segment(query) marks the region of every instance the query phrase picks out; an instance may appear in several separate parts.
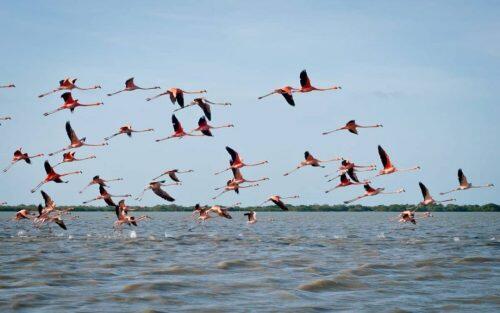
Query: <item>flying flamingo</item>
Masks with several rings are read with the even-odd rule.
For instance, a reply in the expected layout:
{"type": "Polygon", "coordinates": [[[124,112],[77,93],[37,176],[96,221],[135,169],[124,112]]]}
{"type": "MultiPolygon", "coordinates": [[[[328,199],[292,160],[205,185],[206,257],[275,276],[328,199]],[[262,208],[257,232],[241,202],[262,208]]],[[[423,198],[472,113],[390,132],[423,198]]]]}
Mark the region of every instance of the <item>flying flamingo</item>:
{"type": "Polygon", "coordinates": [[[326,174],[325,177],[328,177],[335,174],[339,174],[338,175],[328,180],[328,182],[329,182],[339,177],[343,174],[347,173],[351,179],[359,183],[359,179],[357,177],[356,172],[372,171],[376,169],[376,165],[370,165],[364,166],[358,165],[354,163],[344,159],[343,161],[342,159],[341,165],[337,171],[333,173],[326,174]]]}
{"type": "Polygon", "coordinates": [[[402,188],[392,192],[384,192],[385,188],[373,188],[367,183],[365,184],[364,185],[365,193],[362,195],[350,200],[346,201],[344,201],[344,204],[348,204],[368,196],[374,196],[380,194],[398,194],[406,191],[402,188]]]}
{"type": "Polygon", "coordinates": [[[459,185],[458,187],[452,190],[445,192],[440,193],[440,195],[443,195],[457,191],[465,190],[473,188],[485,188],[492,187],[495,185],[491,183],[483,185],[473,186],[470,182],[469,184],[466,177],[463,173],[462,169],[458,169],[458,175],[459,185]]]}
{"type": "MultiPolygon", "coordinates": [[[[6,117],[0,117],[0,120],[9,120],[13,119],[9,116],[4,116],[6,117]]],[[[1,126],[1,122],[0,124],[1,126]]]]}
{"type": "Polygon", "coordinates": [[[87,90],[98,89],[102,88],[98,85],[92,86],[93,87],[83,88],[79,87],[75,84],[77,80],[76,78],[66,78],[64,79],[59,81],[59,86],[58,88],[46,93],[42,94],[38,96],[40,98],[59,91],[64,90],[71,90],[75,89],[82,90],[87,90]]]}
{"type": "Polygon", "coordinates": [[[257,166],[262,164],[266,164],[269,162],[267,161],[261,161],[256,163],[250,164],[245,163],[238,153],[230,147],[226,146],[226,151],[230,154],[231,158],[231,163],[230,161],[231,166],[223,170],[216,173],[214,174],[217,175],[224,172],[234,168],[241,169],[242,167],[249,166],[257,166]]]}
{"type": "Polygon", "coordinates": [[[234,125],[232,124],[228,124],[220,126],[212,126],[208,124],[206,119],[205,117],[201,117],[198,122],[198,127],[192,130],[190,133],[197,131],[200,131],[203,135],[208,136],[213,136],[213,135],[210,130],[213,129],[223,128],[227,128],[234,127],[234,125]]]}
{"type": "Polygon", "coordinates": [[[105,188],[101,185],[99,187],[99,191],[100,195],[95,198],[88,200],[83,202],[83,204],[87,204],[94,201],[103,199],[102,200],[109,206],[115,206],[117,205],[113,202],[112,197],[118,197],[122,198],[131,197],[131,195],[130,194],[120,195],[113,195],[109,194],[105,188]]]}
{"type": "Polygon", "coordinates": [[[38,206],[38,210],[39,214],[37,218],[35,218],[34,223],[36,227],[40,227],[45,223],[52,223],[52,222],[56,224],[61,228],[65,230],[67,230],[67,228],[64,222],[61,218],[61,213],[57,213],[55,216],[50,214],[52,212],[46,212],[40,203],[38,206]]]}
{"type": "Polygon", "coordinates": [[[97,157],[94,155],[92,155],[88,157],[82,158],[81,159],[75,158],[75,153],[77,152],[71,151],[68,152],[63,154],[63,160],[55,165],[54,168],[61,164],[66,163],[81,161],[87,160],[90,159],[94,159],[97,157]]]}
{"type": "Polygon", "coordinates": [[[42,181],[34,188],[30,192],[33,193],[44,184],[52,181],[56,183],[67,183],[67,181],[64,181],[60,178],[62,177],[75,174],[80,174],[83,172],[81,171],[77,171],[61,174],[56,173],[53,168],[47,160],[44,163],[44,167],[47,174],[46,178],[42,181]]]}
{"type": "Polygon", "coordinates": [[[392,164],[390,159],[388,155],[379,144],[378,148],[378,152],[382,163],[384,167],[375,177],[377,177],[383,175],[391,174],[397,172],[412,171],[421,169],[420,168],[420,166],[412,167],[413,168],[401,169],[397,168],[392,164]]]}
{"type": "Polygon", "coordinates": [[[249,224],[253,224],[257,222],[256,215],[257,215],[255,211],[251,211],[243,214],[245,215],[243,216],[246,216],[248,220],[247,223],[249,224]]]}
{"type": "Polygon", "coordinates": [[[150,219],[150,217],[145,215],[136,218],[133,216],[128,216],[127,211],[128,213],[128,208],[125,203],[125,200],[120,200],[118,205],[116,206],[115,207],[115,212],[117,216],[117,220],[114,224],[114,228],[120,228],[123,224],[132,225],[137,227],[137,222],[144,220],[150,219]]]}
{"type": "Polygon", "coordinates": [[[270,201],[271,201],[282,210],[284,211],[288,211],[289,210],[286,206],[282,200],[285,199],[290,199],[299,198],[299,196],[297,195],[285,197],[282,197],[278,195],[272,195],[272,196],[262,203],[259,205],[261,206],[270,201]]]}
{"type": "Polygon", "coordinates": [[[135,85],[133,76],[132,78],[127,79],[125,83],[125,88],[116,92],[107,94],[107,96],[112,96],[125,91],[141,90],[145,90],[160,89],[160,87],[158,86],[147,88],[143,88],[136,85],[135,85]]]}
{"type": "Polygon", "coordinates": [[[62,210],[56,209],[56,204],[48,194],[42,190],[41,189],[41,193],[44,200],[44,207],[40,204],[38,207],[38,211],[39,215],[35,218],[35,223],[39,226],[44,223],[48,221],[50,221],[51,215],[51,214],[55,213],[58,217],[69,212],[74,209],[73,208],[69,208],[62,210]]]}
{"type": "Polygon", "coordinates": [[[0,88],[14,88],[16,87],[15,84],[9,84],[5,85],[0,85],[0,88]]]}
{"type": "Polygon", "coordinates": [[[71,92],[66,92],[61,95],[61,97],[64,101],[64,104],[60,106],[60,107],[53,111],[44,113],[43,115],[46,116],[50,115],[65,109],[69,109],[72,114],[76,108],[79,107],[83,107],[98,106],[103,105],[103,102],[98,102],[90,104],[83,104],[79,103],[78,99],[73,99],[71,92]]]}
{"type": "Polygon", "coordinates": [[[288,104],[292,106],[295,106],[295,104],[292,93],[296,91],[298,91],[301,89],[297,89],[290,86],[286,86],[278,89],[276,89],[272,92],[263,96],[258,97],[259,100],[268,96],[275,94],[281,94],[285,99],[288,104]]]}
{"type": "Polygon", "coordinates": [[[229,207],[223,207],[219,205],[213,205],[209,210],[208,208],[208,213],[213,212],[219,216],[227,219],[232,219],[232,217],[229,212],[229,210],[233,207],[241,204],[242,203],[238,202],[229,207]]]}
{"type": "Polygon", "coordinates": [[[160,175],[154,178],[153,177],[153,181],[158,179],[166,175],[168,175],[172,181],[173,180],[175,182],[181,182],[178,177],[177,174],[187,173],[191,172],[195,172],[192,170],[186,170],[182,171],[177,169],[172,169],[164,172],[160,175]]]}
{"type": "Polygon", "coordinates": [[[204,221],[213,217],[209,214],[209,208],[205,206],[206,207],[201,207],[200,204],[196,204],[193,212],[192,214],[193,218],[195,214],[197,214],[199,215],[197,219],[199,221],[204,221]]]}
{"type": "Polygon", "coordinates": [[[40,157],[44,155],[43,153],[30,156],[29,157],[28,153],[24,153],[22,152],[22,148],[18,148],[15,152],[14,151],[13,158],[10,165],[6,167],[3,171],[3,172],[7,172],[13,165],[20,161],[24,160],[26,163],[31,164],[31,159],[33,158],[40,157]]]}
{"type": "Polygon", "coordinates": [[[99,177],[101,176],[97,175],[92,178],[92,179],[83,189],[78,192],[81,193],[89,187],[95,184],[97,184],[100,186],[107,187],[106,183],[109,182],[115,181],[119,181],[123,180],[123,178],[119,178],[106,180],[99,177]]]}
{"type": "Polygon", "coordinates": [[[298,91],[303,93],[307,92],[316,91],[321,91],[332,90],[341,89],[341,87],[339,86],[335,86],[327,88],[319,88],[312,86],[309,78],[308,77],[306,70],[302,70],[300,74],[300,79],[301,89],[298,91]]]}
{"type": "MultiPolygon", "coordinates": [[[[340,177],[340,183],[333,188],[325,191],[325,193],[328,193],[338,188],[345,187],[352,185],[356,185],[365,184],[369,182],[361,182],[353,180],[352,182],[349,178],[347,178],[346,174],[341,174],[340,177]]],[[[357,177],[356,178],[357,180],[357,177]]]]}
{"type": "MultiPolygon", "coordinates": [[[[263,177],[259,179],[255,180],[248,180],[243,177],[239,168],[232,168],[233,176],[232,182],[238,184],[245,183],[254,183],[262,181],[269,180],[269,178],[267,177],[263,177]]],[[[230,165],[232,162],[233,161],[230,161],[230,165]]]]}
{"type": "Polygon", "coordinates": [[[215,188],[216,191],[221,189],[225,189],[224,190],[212,198],[214,200],[223,194],[230,191],[235,191],[238,195],[239,193],[239,189],[248,188],[259,186],[259,184],[252,184],[244,186],[240,186],[239,184],[232,181],[233,180],[228,180],[225,186],[215,188]]]}
{"type": "Polygon", "coordinates": [[[156,142],[158,142],[166,140],[173,138],[177,138],[181,139],[185,136],[205,136],[202,134],[196,134],[186,133],[183,128],[181,124],[178,120],[175,115],[172,115],[172,122],[174,130],[174,134],[170,136],[163,138],[157,139],[156,142]]]}
{"type": "Polygon", "coordinates": [[[52,153],[49,153],[49,157],[50,156],[72,149],[78,148],[84,146],[105,146],[109,144],[105,142],[101,144],[87,144],[86,141],[86,137],[79,139],[75,132],[72,128],[69,121],[67,121],[65,127],[67,135],[70,140],[71,144],[64,148],[52,153]]]}
{"type": "Polygon", "coordinates": [[[454,201],[457,199],[449,199],[438,201],[435,200],[430,194],[426,186],[421,182],[419,182],[419,184],[424,200],[419,203],[420,205],[424,206],[447,202],[454,201]]]}
{"type": "Polygon", "coordinates": [[[305,161],[300,162],[300,164],[294,169],[284,174],[284,176],[288,176],[288,175],[305,166],[320,167],[324,168],[325,166],[319,164],[330,162],[342,160],[342,158],[341,157],[337,157],[329,160],[319,160],[313,157],[309,152],[310,151],[306,151],[304,154],[305,161]]]}
{"type": "Polygon", "coordinates": [[[356,124],[355,120],[349,120],[351,121],[347,122],[345,126],[338,128],[337,129],[321,133],[324,135],[330,134],[330,133],[342,130],[347,130],[352,133],[358,135],[358,132],[357,128],[374,128],[383,127],[383,125],[379,124],[368,126],[363,126],[356,124]]]}
{"type": "Polygon", "coordinates": [[[128,137],[132,137],[132,134],[135,133],[147,132],[154,131],[154,129],[152,128],[141,130],[134,130],[130,124],[128,124],[120,127],[117,133],[115,133],[112,135],[103,139],[106,141],[107,141],[114,137],[122,134],[126,134],[128,137]]]}
{"type": "Polygon", "coordinates": [[[34,214],[30,212],[26,209],[22,209],[18,211],[17,210],[15,217],[14,215],[14,220],[18,221],[24,219],[30,219],[30,220],[35,218],[34,214]]]}
{"type": "Polygon", "coordinates": [[[198,105],[203,111],[208,120],[211,121],[211,109],[210,105],[214,105],[227,106],[232,104],[230,103],[218,103],[212,102],[204,98],[195,98],[191,103],[187,105],[180,108],[175,109],[174,112],[187,108],[194,105],[198,105]]]}
{"type": "Polygon", "coordinates": [[[161,180],[163,181],[153,181],[148,184],[144,189],[140,195],[136,198],[136,200],[141,201],[144,194],[147,190],[151,189],[155,194],[161,198],[171,202],[175,201],[176,200],[160,187],[164,186],[167,187],[167,186],[178,185],[182,185],[179,183],[164,184],[166,180],[161,180]]]}
{"type": "Polygon", "coordinates": [[[181,89],[177,88],[171,88],[164,92],[159,94],[153,97],[145,99],[147,100],[145,101],[150,101],[157,98],[165,95],[169,95],[171,100],[172,104],[178,103],[181,108],[185,107],[184,106],[184,98],[183,94],[199,94],[208,92],[206,90],[194,91],[185,91],[181,89]]]}

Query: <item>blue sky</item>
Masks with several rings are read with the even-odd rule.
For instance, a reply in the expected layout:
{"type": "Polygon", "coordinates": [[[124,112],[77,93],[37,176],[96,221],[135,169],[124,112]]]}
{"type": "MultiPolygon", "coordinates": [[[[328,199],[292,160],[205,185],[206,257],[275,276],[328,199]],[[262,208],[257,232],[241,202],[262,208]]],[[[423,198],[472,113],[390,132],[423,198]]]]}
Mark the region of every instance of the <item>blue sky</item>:
{"type": "MultiPolygon", "coordinates": [[[[399,167],[420,165],[422,170],[415,173],[402,173],[376,179],[372,185],[389,189],[406,188],[407,194],[374,197],[362,200],[361,204],[415,203],[421,200],[418,181],[424,182],[435,197],[457,184],[456,171],[460,166],[473,184],[500,183],[499,156],[498,90],[500,74],[500,5],[492,1],[426,1],[410,2],[390,1],[374,2],[316,1],[182,1],[174,2],[152,1],[131,2],[124,6],[122,1],[34,2],[3,2],[0,17],[3,44],[0,53],[0,83],[14,82],[18,88],[0,90],[1,115],[11,115],[14,119],[0,125],[0,162],[4,168],[8,164],[15,149],[21,146],[29,153],[51,152],[68,144],[63,124],[69,119],[78,135],[87,137],[88,142],[99,142],[123,124],[130,123],[136,128],[155,128],[156,132],[112,139],[109,147],[77,149],[77,157],[97,153],[97,160],[61,165],[59,171],[84,170],[84,175],[69,177],[70,184],[48,184],[43,188],[60,204],[78,204],[97,195],[97,188],[91,188],[82,195],[77,193],[96,173],[105,178],[124,177],[126,181],[113,184],[110,192],[138,194],[149,180],[168,168],[192,168],[196,172],[183,175],[184,185],[167,188],[179,204],[212,203],[213,188],[224,184],[230,175],[212,176],[214,172],[227,166],[228,156],[224,149],[227,144],[239,151],[249,163],[267,158],[271,164],[243,170],[248,179],[270,176],[271,180],[256,188],[224,195],[217,203],[230,204],[240,200],[245,205],[258,204],[271,194],[300,195],[293,203],[338,204],[363,192],[360,186],[324,193],[330,187],[323,175],[336,169],[333,163],[327,169],[305,168],[287,177],[281,175],[301,162],[305,149],[321,159],[340,155],[361,163],[379,163],[376,147],[380,143],[399,167]],[[231,108],[214,108],[212,124],[235,123],[235,129],[214,130],[215,138],[192,138],[157,143],[153,140],[173,132],[169,117],[175,108],[166,97],[150,102],[143,100],[157,91],[137,91],[106,98],[106,93],[122,88],[125,79],[134,76],[138,85],[208,90],[207,99],[234,103],[231,108]],[[36,95],[54,88],[59,80],[68,76],[77,77],[82,86],[99,83],[104,88],[98,91],[74,92],[74,97],[84,102],[104,101],[104,107],[78,109],[74,114],[64,111],[45,118],[42,114],[59,106],[62,100],[56,94],[39,100],[36,95]],[[339,92],[296,94],[296,108],[289,107],[279,95],[258,101],[257,97],[284,85],[299,85],[298,76],[301,69],[307,69],[312,82],[318,86],[340,85],[344,88],[339,92]],[[359,136],[344,132],[322,137],[321,132],[343,125],[352,118],[363,124],[383,123],[383,129],[362,129],[359,136]]],[[[18,164],[0,178],[0,199],[12,204],[40,202],[40,195],[28,192],[45,176],[42,159],[34,159],[32,165],[18,164]]],[[[456,193],[457,203],[500,203],[500,192],[495,188],[456,193]]],[[[201,114],[199,108],[190,108],[176,114],[187,129],[193,128],[201,114]]],[[[140,204],[151,205],[165,203],[150,193],[140,204]]],[[[51,163],[57,163],[60,157],[51,157],[51,163]]]]}

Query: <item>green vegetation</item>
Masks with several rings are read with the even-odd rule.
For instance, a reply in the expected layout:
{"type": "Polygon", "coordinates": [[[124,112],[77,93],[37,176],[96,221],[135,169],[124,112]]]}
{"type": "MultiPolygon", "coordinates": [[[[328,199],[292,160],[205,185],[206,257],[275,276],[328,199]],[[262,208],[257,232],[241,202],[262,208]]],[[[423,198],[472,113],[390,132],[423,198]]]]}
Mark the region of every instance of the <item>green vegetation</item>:
{"type": "MultiPolygon", "coordinates": [[[[415,208],[415,205],[403,204],[395,204],[386,206],[382,205],[376,206],[348,205],[323,205],[316,204],[312,205],[288,205],[289,211],[318,212],[342,212],[346,211],[353,212],[373,211],[378,212],[400,212],[409,209],[415,208]]],[[[500,205],[491,203],[483,205],[453,205],[455,204],[429,206],[424,208],[419,208],[419,211],[450,212],[500,212],[500,205]]],[[[174,205],[159,205],[151,207],[131,207],[141,211],[192,211],[194,207],[189,207],[174,205]]],[[[277,206],[267,206],[265,207],[235,207],[232,211],[246,211],[250,210],[259,211],[281,211],[277,206]]],[[[36,210],[36,205],[25,205],[7,206],[0,206],[0,211],[17,211],[23,209],[36,210]]],[[[109,211],[114,209],[110,207],[86,206],[74,206],[75,211],[109,211]]],[[[59,208],[63,209],[68,207],[64,206],[59,208]]]]}

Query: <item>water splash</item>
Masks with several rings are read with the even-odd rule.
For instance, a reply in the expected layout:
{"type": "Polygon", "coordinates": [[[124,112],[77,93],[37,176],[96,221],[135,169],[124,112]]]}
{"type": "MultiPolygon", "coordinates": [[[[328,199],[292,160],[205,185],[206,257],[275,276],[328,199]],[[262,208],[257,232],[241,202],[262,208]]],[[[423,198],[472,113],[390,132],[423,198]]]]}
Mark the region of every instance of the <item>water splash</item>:
{"type": "Polygon", "coordinates": [[[459,242],[460,240],[460,238],[459,237],[455,237],[453,238],[454,242],[459,242]]]}
{"type": "Polygon", "coordinates": [[[130,238],[137,238],[137,235],[135,231],[133,230],[129,232],[131,233],[129,234],[130,238]]]}

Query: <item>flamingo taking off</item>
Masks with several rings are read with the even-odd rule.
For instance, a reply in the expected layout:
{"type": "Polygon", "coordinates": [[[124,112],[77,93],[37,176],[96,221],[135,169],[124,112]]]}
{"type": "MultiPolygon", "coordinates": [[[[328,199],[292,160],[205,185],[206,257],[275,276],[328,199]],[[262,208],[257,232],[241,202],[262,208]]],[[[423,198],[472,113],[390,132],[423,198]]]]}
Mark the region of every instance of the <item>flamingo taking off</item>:
{"type": "Polygon", "coordinates": [[[491,183],[483,185],[474,186],[470,183],[467,181],[467,177],[463,173],[462,169],[458,169],[458,176],[459,186],[456,188],[452,190],[445,192],[441,192],[440,195],[443,195],[457,191],[465,190],[473,188],[485,188],[494,187],[494,184],[491,183]]]}
{"type": "Polygon", "coordinates": [[[132,134],[135,133],[147,132],[154,131],[154,129],[152,128],[141,130],[134,130],[130,124],[122,126],[121,126],[117,132],[110,136],[104,138],[105,141],[107,141],[114,137],[122,134],[126,134],[128,137],[132,137],[132,134]]]}
{"type": "MultiPolygon", "coordinates": [[[[248,180],[243,177],[239,168],[231,168],[233,175],[233,177],[232,181],[237,184],[246,183],[244,182],[251,183],[255,183],[257,182],[269,180],[269,178],[267,177],[263,177],[259,179],[255,180],[248,180]]],[[[230,165],[231,163],[233,161],[230,161],[230,165]]]]}
{"type": "Polygon", "coordinates": [[[195,214],[197,214],[199,215],[197,219],[199,221],[204,221],[213,217],[209,214],[209,208],[205,206],[205,207],[200,206],[200,204],[196,204],[193,212],[192,214],[193,218],[195,214]]]}
{"type": "Polygon", "coordinates": [[[47,159],[44,163],[44,167],[47,174],[46,178],[42,181],[34,188],[30,192],[33,193],[43,185],[47,183],[52,181],[56,183],[67,183],[67,181],[64,181],[60,178],[62,177],[75,174],[80,174],[83,172],[81,171],[77,171],[61,174],[56,173],[53,168],[48,161],[47,159]]]}
{"type": "Polygon", "coordinates": [[[253,224],[257,222],[256,215],[257,215],[255,211],[251,211],[243,214],[245,215],[243,216],[246,216],[248,220],[247,221],[248,224],[253,224]]]}
{"type": "Polygon", "coordinates": [[[174,130],[174,133],[170,136],[163,138],[157,139],[156,142],[158,142],[166,140],[173,138],[177,138],[181,139],[185,136],[205,136],[202,134],[196,134],[186,133],[175,115],[172,115],[172,122],[174,130]]]}
{"type": "Polygon", "coordinates": [[[166,175],[168,175],[172,181],[173,180],[175,182],[181,182],[177,175],[178,174],[193,172],[195,171],[191,170],[186,170],[182,171],[177,169],[172,169],[164,172],[160,175],[154,178],[153,177],[153,181],[158,179],[166,175]]]}
{"type": "Polygon", "coordinates": [[[13,165],[20,161],[24,160],[27,164],[31,164],[31,159],[33,158],[40,157],[44,155],[43,153],[30,156],[29,157],[28,153],[24,153],[22,152],[22,148],[18,148],[15,152],[14,151],[13,158],[9,166],[6,167],[3,171],[3,172],[7,172],[13,165]]]}
{"type": "Polygon", "coordinates": [[[18,211],[17,211],[13,219],[17,221],[25,219],[30,219],[30,220],[35,218],[34,214],[29,211],[26,209],[22,209],[18,211]]]}
{"type": "Polygon", "coordinates": [[[15,84],[9,84],[5,85],[0,85],[0,88],[14,88],[16,87],[15,84]]]}
{"type": "Polygon", "coordinates": [[[140,195],[136,198],[136,200],[141,201],[144,194],[147,190],[151,189],[155,194],[161,198],[170,202],[172,202],[176,200],[171,196],[164,190],[160,187],[164,186],[165,187],[175,185],[180,185],[182,184],[178,183],[165,184],[165,180],[161,180],[163,181],[153,181],[148,184],[144,189],[140,195]]]}
{"type": "Polygon", "coordinates": [[[122,181],[123,179],[124,178],[119,178],[106,180],[99,177],[101,176],[97,175],[92,178],[92,179],[83,189],[78,192],[81,193],[89,187],[95,184],[97,184],[100,186],[107,187],[106,183],[108,182],[117,181],[122,181]]]}
{"type": "Polygon", "coordinates": [[[391,161],[388,155],[380,145],[378,147],[378,152],[382,163],[384,168],[380,170],[380,172],[374,177],[377,177],[383,175],[391,174],[397,172],[412,171],[421,169],[420,168],[420,166],[416,166],[411,168],[403,169],[396,168],[391,162],[391,161]]]}
{"type": "Polygon", "coordinates": [[[294,169],[284,174],[284,176],[287,176],[292,173],[305,166],[320,167],[324,168],[325,166],[321,165],[321,163],[325,163],[330,162],[342,160],[342,158],[341,157],[337,157],[329,160],[321,160],[317,159],[310,154],[309,151],[305,151],[304,156],[305,160],[300,162],[300,164],[294,169]]]}
{"type": "Polygon", "coordinates": [[[299,198],[299,196],[297,195],[285,197],[282,197],[278,195],[273,195],[270,197],[262,203],[259,205],[261,206],[270,201],[271,201],[282,210],[284,211],[288,211],[289,210],[286,206],[282,200],[285,199],[290,199],[299,198]]]}
{"type": "Polygon", "coordinates": [[[111,93],[107,94],[107,96],[112,96],[125,91],[144,90],[160,89],[160,87],[158,86],[146,88],[140,87],[136,85],[135,85],[133,76],[132,78],[127,79],[125,83],[125,88],[121,90],[111,93]]]}
{"type": "Polygon", "coordinates": [[[230,191],[235,191],[238,195],[239,193],[239,189],[248,188],[259,186],[259,184],[252,184],[244,186],[239,186],[241,185],[232,181],[234,180],[228,180],[225,186],[215,188],[216,191],[221,189],[225,189],[224,190],[212,198],[214,200],[216,199],[223,194],[230,191]]]}
{"type": "Polygon", "coordinates": [[[457,199],[449,199],[438,201],[437,201],[430,195],[429,191],[425,185],[421,182],[419,182],[419,184],[424,200],[419,203],[420,205],[424,206],[447,202],[454,201],[457,199]]]}
{"type": "Polygon", "coordinates": [[[302,70],[300,74],[300,81],[301,87],[298,91],[303,93],[307,92],[316,91],[321,91],[332,90],[341,89],[341,87],[339,86],[334,86],[327,88],[319,88],[312,86],[309,78],[307,74],[306,70],[302,70]]]}
{"type": "Polygon", "coordinates": [[[261,161],[256,163],[250,164],[244,163],[244,162],[240,155],[234,150],[228,146],[224,147],[229,154],[230,154],[231,158],[230,167],[216,173],[214,174],[217,175],[224,172],[229,170],[235,168],[239,169],[246,166],[256,166],[269,163],[267,162],[269,161],[261,161]]]}
{"type": "Polygon", "coordinates": [[[71,90],[75,89],[82,90],[87,90],[98,89],[102,88],[98,85],[86,88],[82,88],[78,86],[75,84],[77,80],[76,78],[66,78],[64,79],[59,81],[59,86],[58,88],[46,93],[42,94],[38,96],[40,98],[59,91],[64,90],[71,90]]]}
{"type": "Polygon", "coordinates": [[[60,106],[60,107],[53,111],[44,113],[43,115],[46,116],[53,114],[57,112],[65,109],[69,109],[72,114],[76,108],[79,107],[85,107],[98,106],[103,105],[103,102],[98,102],[90,104],[83,104],[79,103],[78,99],[73,99],[71,92],[66,92],[61,95],[61,97],[64,100],[64,104],[60,106]]]}
{"type": "Polygon", "coordinates": [[[281,94],[285,99],[288,104],[295,107],[295,103],[293,97],[293,92],[301,90],[290,86],[286,86],[278,89],[276,89],[272,92],[263,96],[258,97],[259,100],[268,96],[275,94],[281,94]]]}
{"type": "Polygon", "coordinates": [[[117,216],[117,220],[114,224],[114,228],[119,228],[124,224],[136,226],[137,228],[137,222],[144,220],[150,219],[150,217],[145,215],[136,218],[133,216],[128,216],[127,212],[129,210],[125,203],[124,199],[120,200],[118,205],[115,206],[115,212],[117,216]]]}
{"type": "Polygon", "coordinates": [[[358,135],[358,131],[357,128],[374,128],[383,127],[383,125],[379,124],[368,126],[364,126],[356,124],[355,120],[349,120],[351,121],[347,122],[345,126],[330,131],[324,132],[321,134],[325,135],[338,131],[343,130],[347,130],[352,133],[358,135]]]}
{"type": "Polygon", "coordinates": [[[90,159],[94,159],[97,157],[94,155],[92,155],[88,157],[82,158],[81,159],[75,158],[75,153],[77,152],[71,151],[70,151],[63,154],[63,160],[55,165],[54,168],[61,164],[66,163],[82,161],[90,159]]]}
{"type": "Polygon", "coordinates": [[[211,121],[211,105],[228,106],[232,104],[230,103],[218,103],[212,102],[204,98],[195,98],[191,103],[187,105],[180,108],[175,109],[174,112],[181,110],[194,105],[197,105],[203,110],[204,114],[209,121],[211,121]]]}
{"type": "Polygon", "coordinates": [[[220,126],[213,126],[209,125],[205,117],[201,117],[198,122],[198,127],[192,130],[190,133],[197,131],[200,131],[203,135],[208,136],[213,136],[211,129],[226,128],[230,128],[235,126],[232,124],[228,124],[220,126]]]}
{"type": "Polygon", "coordinates": [[[100,200],[102,199],[109,206],[115,206],[117,205],[113,202],[112,197],[116,197],[121,198],[131,197],[131,195],[130,194],[120,195],[113,195],[109,194],[107,190],[101,185],[99,187],[99,191],[100,195],[95,198],[88,200],[83,202],[83,204],[87,204],[94,201],[100,200]]]}
{"type": "Polygon", "coordinates": [[[145,99],[147,100],[145,101],[150,101],[157,98],[165,95],[169,95],[172,104],[178,103],[181,108],[185,107],[184,106],[184,94],[199,94],[208,92],[206,90],[194,91],[185,91],[181,89],[177,88],[171,88],[164,92],[159,94],[153,97],[145,99]]]}
{"type": "Polygon", "coordinates": [[[56,215],[50,213],[54,212],[52,211],[46,211],[40,203],[38,206],[38,211],[39,215],[35,218],[34,223],[36,227],[41,227],[43,224],[48,223],[54,223],[58,225],[61,229],[67,230],[67,228],[64,222],[61,218],[61,213],[58,211],[56,211],[56,215]]]}
{"type": "Polygon", "coordinates": [[[60,217],[64,214],[69,213],[74,208],[69,208],[62,210],[56,209],[56,204],[48,194],[42,190],[41,189],[41,193],[44,200],[44,206],[40,205],[38,207],[38,211],[39,215],[37,216],[35,220],[35,224],[39,224],[36,226],[39,226],[44,223],[48,221],[50,222],[50,220],[53,214],[54,214],[60,217]]]}
{"type": "Polygon", "coordinates": [[[80,139],[76,134],[74,130],[73,130],[69,121],[67,121],[65,125],[66,132],[68,137],[70,140],[71,144],[64,148],[52,153],[49,153],[49,157],[50,156],[72,149],[78,148],[84,146],[105,146],[109,144],[105,142],[100,144],[87,144],[86,141],[86,137],[84,137],[80,139]]]}
{"type": "Polygon", "coordinates": [[[357,178],[353,172],[355,179],[352,181],[348,178],[346,174],[341,174],[340,177],[340,183],[334,187],[330,189],[325,191],[325,193],[328,193],[338,188],[345,187],[352,185],[357,185],[370,183],[366,181],[362,182],[357,181],[356,182],[357,178]]]}
{"type": "Polygon", "coordinates": [[[238,205],[242,203],[238,202],[229,207],[223,207],[219,205],[214,205],[210,208],[208,209],[208,213],[212,212],[216,214],[218,215],[216,216],[222,217],[228,219],[232,219],[232,217],[229,212],[229,210],[233,207],[238,205]]]}
{"type": "Polygon", "coordinates": [[[348,204],[368,196],[374,196],[380,194],[398,194],[406,191],[402,188],[392,192],[384,192],[385,188],[372,188],[368,183],[364,184],[364,185],[365,193],[362,195],[350,200],[346,201],[344,201],[344,204],[348,204]]]}

